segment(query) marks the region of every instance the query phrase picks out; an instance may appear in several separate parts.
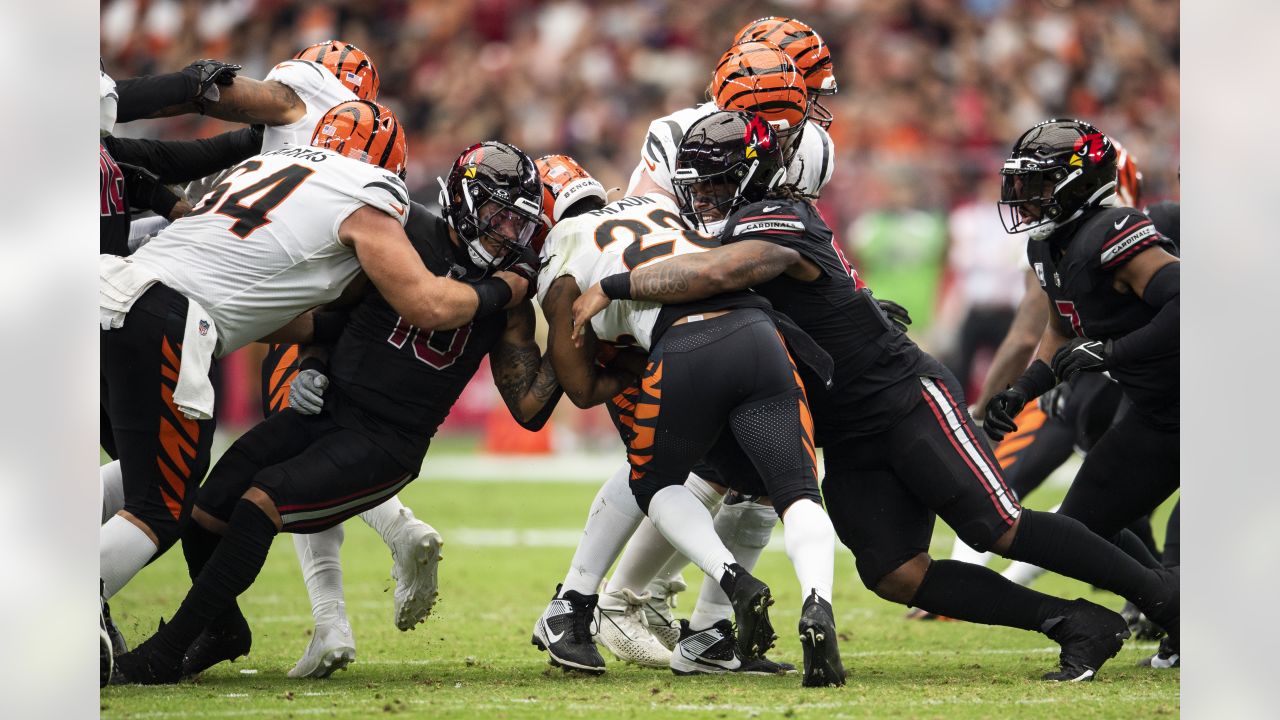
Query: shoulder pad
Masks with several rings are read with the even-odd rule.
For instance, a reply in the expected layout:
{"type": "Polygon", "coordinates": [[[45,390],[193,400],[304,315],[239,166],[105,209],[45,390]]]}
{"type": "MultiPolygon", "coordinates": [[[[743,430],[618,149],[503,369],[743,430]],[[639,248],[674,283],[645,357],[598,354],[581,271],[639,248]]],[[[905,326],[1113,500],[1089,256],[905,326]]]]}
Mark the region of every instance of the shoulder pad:
{"type": "Polygon", "coordinates": [[[1073,254],[1085,261],[1087,265],[1110,271],[1116,270],[1139,253],[1152,246],[1168,242],[1155,227],[1151,219],[1135,208],[1106,208],[1087,220],[1072,241],[1073,254]]]}

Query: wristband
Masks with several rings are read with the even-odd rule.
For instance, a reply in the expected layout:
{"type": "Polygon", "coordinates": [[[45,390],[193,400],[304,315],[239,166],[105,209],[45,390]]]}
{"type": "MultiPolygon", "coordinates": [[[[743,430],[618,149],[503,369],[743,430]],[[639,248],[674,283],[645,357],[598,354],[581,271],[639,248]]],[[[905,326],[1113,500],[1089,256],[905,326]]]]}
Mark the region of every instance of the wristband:
{"type": "Polygon", "coordinates": [[[313,343],[320,344],[331,344],[337,341],[348,320],[350,314],[346,311],[318,311],[313,314],[313,343]]]}
{"type": "Polygon", "coordinates": [[[625,272],[616,274],[603,278],[599,283],[602,290],[607,297],[614,300],[628,300],[632,299],[630,278],[631,272],[625,272]]]}
{"type": "Polygon", "coordinates": [[[504,309],[512,298],[512,290],[506,282],[496,277],[490,277],[471,286],[478,296],[478,306],[474,315],[474,319],[481,319],[504,309]]]}
{"type": "Polygon", "coordinates": [[[1047,363],[1042,360],[1036,360],[1013,384],[1013,388],[1023,393],[1028,401],[1036,398],[1054,387],[1057,383],[1054,373],[1047,363]]]}

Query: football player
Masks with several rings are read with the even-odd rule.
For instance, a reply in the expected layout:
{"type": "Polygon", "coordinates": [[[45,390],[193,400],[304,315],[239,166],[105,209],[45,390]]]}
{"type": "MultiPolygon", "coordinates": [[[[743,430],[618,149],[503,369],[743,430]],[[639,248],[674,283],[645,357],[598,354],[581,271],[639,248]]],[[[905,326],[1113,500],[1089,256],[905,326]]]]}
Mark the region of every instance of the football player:
{"type": "MultiPolygon", "coordinates": [[[[728,619],[700,629],[684,624],[670,666],[677,675],[734,671],[771,648],[775,636],[766,611],[772,600],[769,589],[741,566],[718,538],[704,499],[684,484],[693,466],[708,455],[714,465],[735,465],[729,479],[740,492],[769,496],[784,525],[787,550],[805,597],[801,624],[806,686],[844,684],[830,602],[834,536],[819,501],[807,398],[792,353],[819,378],[829,378],[830,358],[789,322],[779,325],[767,302],[752,293],[736,292],[684,304],[622,303],[595,323],[600,339],[630,342],[649,353],[628,432],[629,484],[634,501],[672,545],[718,582],[732,604],[737,622],[736,642],[728,619]],[[752,357],[751,364],[730,359],[752,357]]],[[[539,276],[540,299],[549,322],[549,351],[566,394],[581,408],[606,402],[628,387],[601,377],[593,365],[597,332],[590,332],[581,347],[572,344],[568,322],[574,298],[594,281],[625,267],[638,268],[683,255],[704,252],[715,240],[683,226],[677,205],[661,194],[625,198],[555,226],[543,247],[548,259],[539,276]]],[[[759,175],[762,188],[777,186],[785,180],[782,144],[767,121],[756,119],[749,144],[756,161],[737,168],[739,182],[759,175]]],[[[563,664],[553,638],[571,624],[572,606],[583,604],[580,590],[562,590],[535,627],[534,642],[563,664]]]]}
{"type": "MultiPolygon", "coordinates": [[[[1026,403],[1080,372],[1110,372],[1132,404],[1129,411],[1104,433],[1086,457],[1058,513],[1077,519],[1103,537],[1111,537],[1135,520],[1149,513],[1179,488],[1179,365],[1180,263],[1175,245],[1138,209],[1118,206],[1115,193],[1117,152],[1110,138],[1082,120],[1054,120],[1038,124],[1020,136],[1002,170],[1001,212],[1008,232],[1029,230],[1028,257],[1052,305],[1034,362],[1010,387],[988,401],[984,428],[994,440],[1017,428],[1014,419],[1026,403]]],[[[1154,667],[1179,666],[1177,632],[1170,632],[1148,664],[1154,667]]]]}
{"type": "Polygon", "coordinates": [[[189,517],[195,488],[209,464],[215,398],[208,374],[211,361],[261,337],[304,333],[311,321],[304,311],[336,299],[361,270],[411,325],[444,331],[496,312],[524,297],[528,286],[524,277],[504,271],[474,285],[438,277],[425,268],[403,233],[408,195],[401,176],[406,158],[404,135],[393,113],[373,103],[358,101],[337,105],[317,125],[311,146],[295,146],[256,156],[238,166],[191,213],[175,222],[130,258],[100,255],[101,399],[108,421],[102,431],[112,436],[120,458],[124,488],[124,508],[101,526],[100,557],[105,599],[115,594],[145,565],[176,542],[189,517]]]}
{"type": "MultiPolygon", "coordinates": [[[[670,618],[665,595],[650,596],[644,585],[654,578],[654,568],[633,560],[637,547],[653,557],[657,546],[658,565],[677,553],[640,510],[629,486],[630,466],[624,463],[601,487],[591,504],[582,536],[555,596],[535,626],[533,644],[546,649],[554,664],[591,672],[605,672],[605,663],[592,639],[591,622],[597,621],[595,639],[620,658],[646,667],[673,667],[672,651],[680,639],[681,625],[670,618]],[[634,530],[635,537],[620,560],[619,573],[610,580],[611,591],[598,596],[597,587],[634,530]],[[657,638],[646,613],[668,618],[659,629],[673,631],[674,638],[657,638]],[[631,586],[615,587],[626,564],[634,568],[638,578],[631,586]]],[[[549,228],[562,221],[602,210],[607,202],[605,188],[570,157],[550,154],[537,160],[544,185],[544,221],[549,228]]],[[[625,446],[634,434],[636,404],[646,355],[627,348],[625,338],[622,347],[600,340],[598,358],[609,374],[628,372],[618,380],[628,387],[608,401],[609,413],[625,446]]],[[[687,643],[681,648],[686,655],[675,667],[682,672],[731,672],[749,674],[778,674],[796,669],[792,665],[774,662],[766,657],[733,657],[736,640],[731,630],[717,635],[709,646],[687,643]]],[[[714,482],[719,475],[703,461],[684,484],[714,514],[726,489],[714,482]]],[[[631,217],[625,209],[607,217],[625,219],[631,229],[641,234],[685,226],[676,215],[662,216],[668,223],[656,223],[645,211],[651,204],[634,198],[629,205],[640,210],[631,217]]],[[[695,628],[711,628],[717,621],[733,618],[733,608],[717,583],[712,582],[728,609],[722,616],[692,618],[695,628]]],[[[752,570],[760,553],[744,553],[733,545],[733,534],[723,540],[746,570],[752,570]]],[[[771,531],[778,517],[770,505],[759,505],[770,514],[766,522],[757,523],[771,531]]],[[[676,571],[689,563],[682,557],[676,571]]]]}
{"type": "Polygon", "coordinates": [[[1073,518],[1023,509],[1006,486],[986,442],[971,426],[958,382],[942,365],[918,348],[882,311],[843,256],[833,234],[808,202],[783,192],[768,193],[762,202],[746,202],[744,185],[715,181],[745,157],[749,115],[728,113],[711,116],[707,133],[689,133],[676,164],[684,206],[709,222],[722,222],[722,247],[629,272],[593,285],[574,305],[574,328],[579,328],[617,297],[660,302],[684,302],[726,291],[753,288],[804,329],[835,359],[835,385],[812,396],[818,442],[826,447],[823,495],[840,539],[853,551],[862,582],[882,597],[950,617],[1043,632],[1062,646],[1058,670],[1045,675],[1045,680],[1088,680],[1119,650],[1129,630],[1120,615],[1082,599],[1067,601],[1023,588],[982,566],[947,560],[931,560],[927,552],[936,513],[977,550],[991,549],[1013,559],[1025,560],[1112,591],[1133,601],[1176,638],[1180,595],[1175,572],[1145,568],[1073,518]],[[730,209],[727,219],[700,210],[698,197],[708,192],[724,197],[730,209]]]}
{"type": "MultiPolygon", "coordinates": [[[[205,626],[234,609],[235,598],[252,583],[277,532],[310,533],[337,523],[397,492],[417,475],[431,438],[486,355],[491,357],[495,383],[516,420],[532,431],[542,427],[559,397],[555,377],[534,341],[535,318],[531,302],[474,319],[452,330],[413,327],[379,292],[372,292],[352,311],[325,365],[311,358],[294,387],[294,404],[241,436],[220,460],[203,486],[184,543],[194,586],[171,621],[150,639],[117,661],[124,682],[171,683],[192,670],[183,663],[183,652],[205,626]]],[[[451,169],[443,197],[445,218],[430,214],[423,205],[411,204],[406,229],[422,262],[435,274],[479,281],[526,258],[538,224],[542,190],[532,161],[517,149],[499,142],[485,142],[466,149],[451,169]]]]}

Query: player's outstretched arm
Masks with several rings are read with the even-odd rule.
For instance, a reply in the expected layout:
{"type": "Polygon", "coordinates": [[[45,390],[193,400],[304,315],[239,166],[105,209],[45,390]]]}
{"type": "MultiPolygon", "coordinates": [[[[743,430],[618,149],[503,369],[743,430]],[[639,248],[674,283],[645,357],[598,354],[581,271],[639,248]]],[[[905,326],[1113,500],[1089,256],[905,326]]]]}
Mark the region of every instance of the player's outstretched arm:
{"type": "Polygon", "coordinates": [[[542,308],[548,323],[548,352],[557,378],[565,393],[577,407],[585,408],[604,403],[636,382],[637,376],[617,369],[600,367],[595,361],[596,351],[596,336],[590,329],[575,343],[572,324],[573,301],[580,295],[573,276],[563,276],[554,280],[542,302],[542,308]]]}
{"type": "Polygon", "coordinates": [[[528,282],[514,273],[499,273],[493,278],[474,284],[467,284],[434,275],[427,269],[399,223],[385,212],[366,206],[352,213],[339,228],[339,240],[354,249],[365,273],[387,301],[407,322],[424,330],[445,330],[458,328],[474,319],[499,311],[527,293],[528,282]]]}
{"type": "Polygon", "coordinates": [[[1026,274],[1026,289],[1007,334],[995,352],[992,363],[977,399],[970,409],[975,418],[981,420],[985,414],[986,403],[997,393],[1010,385],[1030,363],[1048,321],[1048,297],[1039,286],[1035,274],[1029,269],[1026,274]]]}
{"type": "Polygon", "coordinates": [[[817,269],[796,250],[762,240],[745,240],[704,252],[678,256],[614,276],[594,285],[574,303],[573,314],[574,338],[577,342],[590,319],[607,307],[611,299],[630,299],[668,304],[693,301],[727,292],[746,289],[785,273],[805,279],[812,279],[818,275],[817,269]],[[629,292],[610,297],[608,283],[620,282],[629,277],[629,292]]]}
{"type": "Polygon", "coordinates": [[[526,301],[507,311],[508,322],[505,332],[490,354],[494,382],[512,415],[526,430],[537,431],[544,426],[562,394],[553,369],[550,357],[541,355],[534,336],[536,320],[532,302],[526,301]]]}
{"type": "Polygon", "coordinates": [[[306,105],[293,89],[275,80],[263,81],[237,76],[230,85],[221,88],[219,101],[206,104],[205,111],[207,115],[224,120],[249,124],[262,123],[271,126],[287,125],[296,122],[306,115],[306,105]]]}

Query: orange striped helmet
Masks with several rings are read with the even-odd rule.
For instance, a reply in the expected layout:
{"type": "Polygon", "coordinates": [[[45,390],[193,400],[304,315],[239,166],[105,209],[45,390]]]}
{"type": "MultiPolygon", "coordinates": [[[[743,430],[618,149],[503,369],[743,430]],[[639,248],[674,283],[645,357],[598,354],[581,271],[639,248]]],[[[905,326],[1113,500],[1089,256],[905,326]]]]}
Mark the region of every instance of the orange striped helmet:
{"type": "Polygon", "coordinates": [[[825,129],[831,125],[832,113],[821,104],[816,96],[836,94],[837,88],[833,63],[828,47],[812,27],[797,19],[771,16],[752,21],[743,27],[736,36],[734,42],[760,41],[772,43],[792,58],[804,79],[814,107],[812,111],[813,119],[825,129]]]}
{"type": "Polygon", "coordinates": [[[1136,160],[1113,136],[1111,140],[1117,152],[1117,182],[1116,191],[1121,204],[1126,207],[1139,208],[1142,198],[1143,176],[1136,160]]]}
{"type": "Polygon", "coordinates": [[[394,113],[390,109],[370,101],[356,100],[341,103],[328,110],[318,123],[311,139],[311,145],[331,150],[345,156],[382,167],[404,178],[407,159],[407,147],[405,136],[394,113]]]}
{"type": "Polygon", "coordinates": [[[378,73],[371,58],[363,51],[352,44],[336,40],[331,40],[314,44],[300,51],[294,58],[320,63],[332,72],[349,89],[361,100],[376,101],[380,83],[378,73]]]}
{"type": "Polygon", "coordinates": [[[570,156],[558,154],[543,155],[535,161],[543,187],[542,219],[549,228],[564,218],[566,211],[580,200],[591,197],[598,198],[602,205],[608,201],[605,189],[601,183],[590,175],[579,163],[570,156]]]}
{"type": "Polygon", "coordinates": [[[717,107],[722,110],[758,113],[773,126],[786,151],[785,161],[789,162],[799,144],[799,138],[810,112],[807,88],[800,72],[789,56],[773,44],[755,41],[736,44],[725,52],[714,71],[710,92],[717,107]]]}

